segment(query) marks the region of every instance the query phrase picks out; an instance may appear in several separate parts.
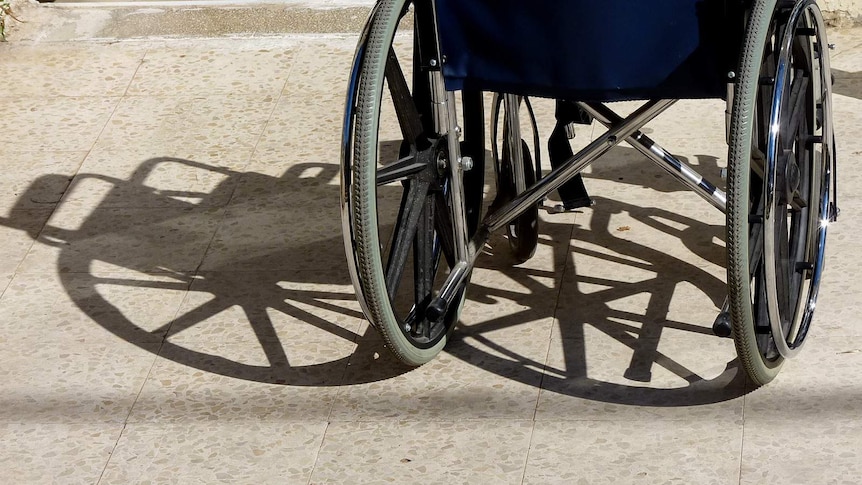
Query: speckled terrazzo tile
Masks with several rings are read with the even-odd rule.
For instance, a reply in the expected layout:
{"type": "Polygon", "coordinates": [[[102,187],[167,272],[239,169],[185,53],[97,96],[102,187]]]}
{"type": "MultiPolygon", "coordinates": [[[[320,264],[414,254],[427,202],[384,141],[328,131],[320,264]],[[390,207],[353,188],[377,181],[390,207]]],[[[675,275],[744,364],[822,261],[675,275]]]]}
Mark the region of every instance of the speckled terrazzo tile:
{"type": "Polygon", "coordinates": [[[532,425],[529,421],[483,421],[460,422],[420,421],[371,423],[331,423],[328,427],[310,483],[315,484],[344,483],[412,483],[435,484],[475,484],[479,483],[520,484],[523,476],[526,451],[529,445],[532,425]]]}
{"type": "Polygon", "coordinates": [[[159,153],[170,151],[187,150],[191,145],[201,152],[248,149],[254,147],[274,106],[275,95],[220,95],[167,97],[124,97],[94,146],[98,150],[123,150],[129,147],[159,153]]]}
{"type": "Polygon", "coordinates": [[[97,483],[123,428],[122,423],[74,424],[44,424],[24,423],[22,424],[0,424],[0,481],[24,485],[29,484],[61,483],[66,484],[92,484],[97,483]]]}
{"type": "Polygon", "coordinates": [[[91,149],[120,100],[118,97],[75,97],[7,96],[0,100],[0,110],[7,119],[14,119],[15,123],[6,126],[4,135],[7,140],[14,140],[16,150],[30,152],[85,151],[91,149]]]}
{"type": "Polygon", "coordinates": [[[204,423],[167,425],[159,424],[132,424],[125,429],[99,483],[103,485],[137,483],[204,484],[221,483],[292,484],[307,484],[327,423],[267,423],[243,422],[239,423],[204,423]]]}
{"type": "Polygon", "coordinates": [[[354,353],[345,381],[349,383],[363,380],[376,381],[368,385],[354,385],[341,388],[332,411],[332,420],[365,421],[383,419],[485,419],[496,418],[531,419],[535,410],[542,365],[548,346],[547,340],[531,338],[489,339],[481,337],[470,337],[450,342],[445,351],[430,362],[409,372],[380,344],[361,347],[354,353]]]}
{"type": "Polygon", "coordinates": [[[348,38],[319,40],[312,39],[302,43],[302,48],[294,55],[291,71],[285,89],[285,94],[290,97],[295,98],[311,96],[321,93],[337,93],[343,97],[346,92],[351,66],[356,48],[357,39],[353,37],[348,38]]]}
{"type": "MultiPolygon", "coordinates": [[[[327,211],[332,217],[339,218],[340,169],[337,152],[328,157],[317,156],[310,152],[297,153],[291,150],[273,149],[257,149],[242,175],[231,204],[241,209],[248,205],[261,209],[277,206],[290,205],[304,206],[327,211]]],[[[297,146],[297,150],[305,150],[297,146]]]]}
{"type": "Polygon", "coordinates": [[[787,361],[776,379],[746,396],[745,401],[745,421],[770,422],[793,422],[802,429],[814,429],[823,424],[847,421],[861,421],[862,409],[859,405],[857,390],[857,377],[862,369],[862,344],[856,339],[848,339],[844,337],[820,337],[815,328],[800,352],[794,359],[787,361]]]}
{"type": "Polygon", "coordinates": [[[256,342],[262,339],[286,342],[340,340],[353,341],[359,336],[363,318],[352,285],[315,284],[316,274],[304,273],[305,279],[292,272],[205,272],[197,275],[168,335],[171,342],[179,344],[199,341],[216,342],[256,342]]]}
{"type": "Polygon", "coordinates": [[[47,342],[61,343],[76,342],[99,342],[115,344],[125,341],[137,344],[161,342],[185,295],[189,282],[167,274],[150,275],[139,273],[133,275],[104,273],[100,274],[64,273],[34,274],[25,273],[16,275],[0,300],[0,325],[3,337],[13,341],[37,345],[47,342]]]}
{"type": "Polygon", "coordinates": [[[0,399],[4,411],[0,416],[1,423],[61,423],[66,424],[124,422],[156,358],[158,344],[143,344],[139,347],[121,341],[93,343],[72,341],[58,342],[10,341],[0,349],[0,357],[4,363],[0,372],[0,378],[4,391],[0,399]]]}
{"type": "Polygon", "coordinates": [[[783,414],[786,419],[779,421],[751,421],[746,418],[745,437],[742,452],[742,464],[739,483],[746,485],[770,483],[781,483],[797,485],[818,484],[832,484],[851,485],[857,483],[862,475],[862,426],[858,419],[850,420],[817,419],[800,421],[795,413],[783,414]]]}
{"type": "Polygon", "coordinates": [[[51,208],[58,203],[66,190],[72,178],[78,170],[86,154],[85,152],[22,152],[7,148],[0,148],[0,168],[3,172],[3,176],[0,180],[0,214],[7,214],[10,210],[51,208]]]}
{"type": "Polygon", "coordinates": [[[338,203],[337,186],[312,183],[304,186],[304,179],[291,176],[277,182],[264,175],[248,172],[238,190],[236,200],[228,207],[225,219],[220,226],[202,266],[202,270],[257,271],[283,270],[298,271],[320,271],[324,275],[341,270],[346,274],[340,214],[338,203]]]}
{"type": "Polygon", "coordinates": [[[208,207],[219,207],[227,205],[250,157],[251,149],[198,151],[190,148],[183,151],[142,150],[93,152],[88,155],[63,202],[98,208],[119,207],[142,208],[162,207],[167,208],[208,207]]]}
{"type": "Polygon", "coordinates": [[[812,333],[823,336],[843,336],[853,338],[859,337],[862,333],[860,325],[860,309],[858,276],[862,268],[858,255],[862,248],[858,235],[862,227],[862,219],[858,216],[862,210],[862,199],[843,196],[838,200],[842,211],[838,222],[829,226],[827,235],[825,267],[815,313],[812,333]]]}
{"type": "Polygon", "coordinates": [[[216,208],[162,209],[102,209],[92,210],[64,203],[55,211],[37,242],[19,267],[20,272],[89,272],[93,268],[115,272],[162,272],[189,273],[198,267],[225,210],[216,208]]]}
{"type": "Polygon", "coordinates": [[[344,95],[339,92],[310,93],[299,96],[290,96],[281,98],[272,113],[258,145],[258,149],[274,153],[281,153],[285,160],[292,162],[308,162],[339,163],[344,104],[344,95]]]}
{"type": "Polygon", "coordinates": [[[860,28],[854,29],[832,29],[827,33],[829,43],[835,44],[835,49],[830,51],[830,64],[833,69],[838,69],[852,71],[857,71],[862,70],[862,58],[859,47],[862,46],[862,37],[860,37],[860,28]]]}
{"type": "Polygon", "coordinates": [[[42,45],[15,45],[5,50],[0,61],[0,68],[4,73],[4,79],[16,94],[20,96],[120,96],[124,94],[147,49],[146,45],[78,43],[55,43],[49,49],[42,45]],[[71,77],[75,82],[68,82],[71,77]]]}
{"type": "Polygon", "coordinates": [[[41,229],[52,213],[52,209],[36,209],[32,210],[14,210],[9,212],[7,217],[0,218],[0,254],[5,255],[0,261],[0,273],[5,272],[11,273],[15,271],[32,246],[41,229]]]}
{"type": "Polygon", "coordinates": [[[491,270],[478,268],[473,271],[468,289],[468,299],[464,305],[459,323],[458,332],[464,335],[481,335],[487,338],[530,337],[542,340],[548,340],[553,322],[553,313],[558,293],[560,272],[511,268],[505,271],[491,270]]]}
{"type": "Polygon", "coordinates": [[[182,342],[169,336],[129,418],[131,422],[163,423],[167,422],[255,420],[259,422],[310,421],[327,421],[338,387],[343,380],[350,357],[357,345],[342,339],[295,339],[291,341],[264,339],[254,342],[182,342]]]}
{"type": "Polygon", "coordinates": [[[163,96],[198,94],[206,95],[237,94],[279,94],[282,90],[291,68],[293,58],[298,48],[296,41],[277,39],[221,39],[202,43],[187,40],[151,47],[129,86],[128,95],[154,95],[163,96]]]}
{"type": "MultiPolygon", "coordinates": [[[[554,335],[565,335],[568,328],[575,328],[584,323],[607,325],[629,325],[636,330],[647,324],[664,324],[708,333],[726,295],[723,238],[724,228],[673,213],[666,209],[628,207],[624,212],[593,210],[590,221],[576,227],[572,237],[572,260],[566,268],[556,313],[561,328],[554,335]]],[[[707,206],[705,215],[713,209],[707,206]]]]}
{"type": "Polygon", "coordinates": [[[739,477],[740,450],[742,445],[742,426],[740,421],[721,419],[704,421],[654,422],[625,423],[604,421],[566,422],[552,421],[535,423],[523,484],[561,484],[584,483],[609,484],[632,483],[656,484],[681,483],[716,484],[728,485],[736,483],[739,477]]]}
{"type": "Polygon", "coordinates": [[[618,420],[627,421],[664,420],[704,420],[742,416],[744,381],[735,361],[736,356],[732,341],[701,333],[695,333],[684,330],[655,328],[642,332],[645,336],[638,338],[624,325],[608,322],[600,329],[588,324],[578,329],[570,328],[565,332],[570,338],[552,340],[536,416],[536,420],[618,420]]]}

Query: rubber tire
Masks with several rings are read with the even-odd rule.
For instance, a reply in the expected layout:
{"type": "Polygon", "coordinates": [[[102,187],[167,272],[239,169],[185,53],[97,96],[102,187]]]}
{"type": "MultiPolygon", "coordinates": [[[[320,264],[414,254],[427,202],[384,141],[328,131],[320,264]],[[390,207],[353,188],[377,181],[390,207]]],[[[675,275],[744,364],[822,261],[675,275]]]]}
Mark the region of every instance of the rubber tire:
{"type": "Polygon", "coordinates": [[[742,366],[755,385],[763,385],[774,379],[784,363],[784,358],[780,356],[771,360],[764,359],[759,347],[751,299],[751,279],[749,265],[749,234],[751,155],[753,125],[759,121],[754,119],[764,49],[777,0],[759,0],[753,2],[742,44],[740,66],[737,73],[736,93],[732,108],[728,163],[727,229],[728,283],[733,340],[742,366]]]}
{"type": "Polygon", "coordinates": [[[406,335],[394,311],[386,288],[383,259],[378,231],[376,176],[379,122],[384,84],[386,60],[396,31],[408,0],[382,0],[377,3],[371,19],[366,42],[359,50],[365,53],[356,61],[361,63],[360,80],[356,95],[356,117],[351,171],[353,183],[349,199],[357,274],[367,318],[380,333],[386,345],[400,361],[412,366],[418,366],[432,360],[445,346],[458,318],[464,299],[464,291],[457,297],[443,318],[447,330],[426,346],[419,346],[406,335]]]}

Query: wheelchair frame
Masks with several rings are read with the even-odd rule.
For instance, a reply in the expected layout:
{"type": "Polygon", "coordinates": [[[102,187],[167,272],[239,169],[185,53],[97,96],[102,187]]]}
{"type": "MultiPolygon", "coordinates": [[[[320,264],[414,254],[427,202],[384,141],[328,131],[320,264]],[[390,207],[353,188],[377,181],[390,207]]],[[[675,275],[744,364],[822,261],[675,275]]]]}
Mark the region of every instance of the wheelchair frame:
{"type": "MultiPolygon", "coordinates": [[[[761,385],[775,377],[784,359],[795,355],[804,342],[816,303],[823,265],[826,226],[837,218],[834,140],[831,128],[831,87],[823,21],[814,0],[790,1],[752,0],[744,48],[756,53],[771,35],[779,50],[769,53],[776,61],[771,85],[772,101],[768,114],[759,106],[757,115],[748,112],[756,102],[763,102],[761,66],[739,66],[749,72],[728,73],[728,141],[731,146],[728,166],[732,183],[747,186],[751,172],[763,178],[763,188],[747,189],[748,197],[733,199],[639,130],[675,103],[673,99],[651,99],[624,118],[600,102],[576,101],[579,106],[608,130],[531,186],[525,179],[525,154],[519,127],[520,94],[503,93],[505,140],[517,195],[478,222],[475,206],[476,184],[468,180],[470,171],[481,170],[484,161],[476,159],[477,150],[462,154],[462,127],[458,122],[456,92],[446,90],[434,0],[414,3],[415,25],[416,69],[412,95],[391,48],[373,50],[374,42],[390,42],[410,2],[403,0],[379,0],[360,39],[349,84],[342,149],[342,212],[348,267],[363,311],[399,358],[415,366],[431,359],[443,346],[458,317],[469,278],[477,258],[491,234],[507,226],[615,146],[626,142],[728,217],[729,274],[730,294],[713,326],[718,335],[733,336],[744,367],[754,382],[761,385]],[[406,320],[387,321],[403,267],[393,268],[393,255],[384,265],[376,230],[378,224],[372,187],[382,182],[403,181],[405,189],[396,229],[421,224],[406,242],[393,241],[396,265],[413,246],[414,256],[436,275],[440,257],[444,254],[451,269],[437,292],[429,288],[435,278],[419,273],[425,287],[422,299],[417,296],[406,320]],[[383,168],[376,168],[377,127],[384,79],[389,87],[403,136],[400,152],[410,143],[410,154],[383,168]],[[808,153],[810,145],[820,145],[819,163],[814,148],[810,148],[811,166],[799,176],[783,157],[779,131],[788,123],[783,100],[789,99],[794,140],[788,150],[808,153]],[[802,61],[809,61],[811,74],[803,81],[805,94],[812,93],[815,106],[803,121],[797,120],[801,85],[786,71],[802,61]],[[815,259],[796,260],[794,270],[801,274],[785,282],[776,254],[784,242],[815,259]],[[788,232],[806,227],[804,240],[776,241],[776,233],[792,218],[788,232]],[[780,300],[794,288],[797,295],[789,324],[780,300]],[[417,116],[413,102],[424,88],[427,92],[427,116],[417,116]],[[744,125],[758,116],[767,123],[769,134],[744,125]],[[412,177],[422,176],[425,193],[411,194],[412,177]],[[766,137],[766,151],[761,162],[753,139],[766,137]],[[451,211],[450,220],[439,222],[440,215],[427,216],[429,204],[435,204],[434,214],[451,211]],[[748,266],[749,258],[763,265],[756,275],[748,266]],[[442,321],[447,322],[438,336],[428,328],[442,321]],[[806,139],[799,141],[802,123],[811,127],[806,139]],[[803,214],[797,220],[786,212],[787,205],[803,214]],[[742,256],[747,268],[731,268],[742,256]],[[765,327],[772,336],[772,343],[764,344],[765,327]],[[439,194],[430,202],[429,190],[439,194]],[[755,310],[766,315],[745,316],[755,310]],[[804,34],[813,40],[794,40],[804,34]],[[408,204],[415,197],[417,209],[408,204]],[[419,255],[422,244],[429,249],[419,255]]],[[[476,110],[469,110],[465,101],[464,124],[475,123],[476,110]]],[[[465,142],[485,137],[469,128],[465,142]]]]}

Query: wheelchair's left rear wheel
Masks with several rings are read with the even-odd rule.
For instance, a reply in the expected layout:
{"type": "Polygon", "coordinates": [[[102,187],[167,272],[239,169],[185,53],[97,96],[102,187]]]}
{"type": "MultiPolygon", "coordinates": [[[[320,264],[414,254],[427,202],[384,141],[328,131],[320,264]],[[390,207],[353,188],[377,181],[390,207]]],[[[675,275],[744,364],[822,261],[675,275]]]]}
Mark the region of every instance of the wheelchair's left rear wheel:
{"type": "MultiPolygon", "coordinates": [[[[457,321],[464,297],[463,289],[441,317],[429,318],[427,308],[444,283],[448,270],[456,264],[450,195],[448,143],[446,137],[435,135],[431,108],[428,76],[415,61],[418,40],[396,36],[396,30],[410,21],[410,3],[403,0],[384,0],[377,4],[358,48],[348,91],[342,155],[342,205],[345,245],[354,285],[367,318],[381,334],[388,348],[407,365],[420,365],[434,358],[444,346],[457,321]]],[[[481,203],[481,188],[478,197],[466,198],[468,225],[475,227],[481,203]]],[[[478,160],[477,173],[481,173],[482,148],[474,149],[477,144],[468,138],[461,146],[463,154],[478,160]]],[[[478,109],[481,120],[482,101],[480,95],[464,95],[464,115],[478,109]]],[[[464,180],[471,188],[476,181],[464,180]]],[[[412,12],[417,19],[422,12],[412,12]]],[[[472,135],[468,124],[466,136],[472,135]]]]}

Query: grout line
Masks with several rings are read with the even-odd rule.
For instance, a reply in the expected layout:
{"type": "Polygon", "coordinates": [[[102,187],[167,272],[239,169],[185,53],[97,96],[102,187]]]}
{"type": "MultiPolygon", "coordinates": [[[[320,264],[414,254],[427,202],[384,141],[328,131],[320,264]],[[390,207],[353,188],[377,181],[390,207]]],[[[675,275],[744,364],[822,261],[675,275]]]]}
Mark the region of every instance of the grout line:
{"type": "MultiPolygon", "coordinates": [[[[86,152],[81,159],[59,199],[54,205],[44,223],[27,249],[27,251],[18,263],[15,268],[12,275],[12,279],[18,275],[18,271],[32,249],[39,241],[48,226],[49,222],[60,207],[65,203],[70,191],[84,164],[93,151],[100,138],[104,133],[111,120],[118,110],[132,81],[140,68],[149,49],[144,54],[138,64],[122,96],[101,96],[97,95],[89,96],[67,96],[70,98],[82,98],[87,97],[112,99],[117,97],[117,101],[110,114],[101,128],[90,147],[84,150],[74,150],[75,153],[86,152]]],[[[0,293],[1,298],[12,282],[10,278],[10,284],[7,284],[0,293]]]]}
{"type": "Polygon", "coordinates": [[[120,441],[126,431],[130,418],[141,395],[145,386],[149,380],[153,370],[159,358],[159,355],[163,346],[163,342],[159,346],[159,352],[154,353],[154,357],[146,376],[143,380],[141,385],[136,394],[133,402],[129,409],[127,415],[123,421],[123,427],[115,443],[99,477],[96,483],[96,485],[100,484],[109,465],[114,457],[120,441]]]}
{"type": "Polygon", "coordinates": [[[331,422],[327,421],[321,440],[320,445],[315,456],[314,462],[312,465],[311,470],[308,477],[307,485],[311,485],[312,483],[313,475],[319,461],[320,455],[326,439],[329,428],[331,422]]]}
{"type": "Polygon", "coordinates": [[[742,471],[744,463],[745,453],[745,447],[746,421],[745,417],[746,403],[748,396],[750,392],[749,387],[750,380],[746,379],[743,384],[742,409],[742,428],[740,448],[738,478],[738,484],[742,485],[742,471]]]}
{"type": "Polygon", "coordinates": [[[536,422],[534,418],[531,424],[530,436],[526,452],[524,464],[524,468],[520,483],[523,485],[526,479],[527,469],[528,469],[530,452],[532,447],[535,430],[536,422]]]}

